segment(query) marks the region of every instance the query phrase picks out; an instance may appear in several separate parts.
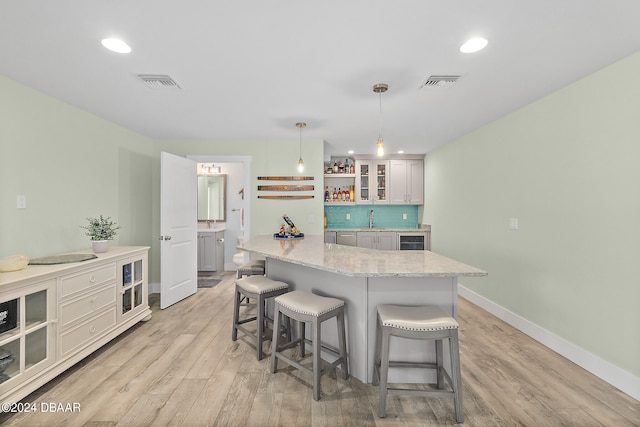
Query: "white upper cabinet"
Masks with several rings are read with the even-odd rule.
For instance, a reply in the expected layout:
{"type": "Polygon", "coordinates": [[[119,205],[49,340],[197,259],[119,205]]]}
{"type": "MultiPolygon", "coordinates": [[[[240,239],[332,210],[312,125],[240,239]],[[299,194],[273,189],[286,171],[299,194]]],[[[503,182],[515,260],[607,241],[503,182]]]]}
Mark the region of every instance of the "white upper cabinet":
{"type": "Polygon", "coordinates": [[[424,202],[424,164],[423,160],[415,160],[391,159],[389,167],[389,204],[401,204],[422,205],[424,202]]]}

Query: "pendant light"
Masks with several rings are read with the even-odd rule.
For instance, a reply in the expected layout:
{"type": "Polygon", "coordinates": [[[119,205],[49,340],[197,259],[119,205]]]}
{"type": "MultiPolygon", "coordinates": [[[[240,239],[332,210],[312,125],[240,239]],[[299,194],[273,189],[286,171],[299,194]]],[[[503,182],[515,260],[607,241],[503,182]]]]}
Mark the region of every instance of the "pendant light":
{"type": "Polygon", "coordinates": [[[382,116],[381,99],[381,95],[388,90],[388,85],[384,83],[380,83],[373,86],[373,91],[379,94],[379,135],[376,146],[377,146],[377,155],[381,158],[384,154],[384,143],[381,130],[382,128],[382,116]]]}
{"type": "Polygon", "coordinates": [[[296,125],[300,130],[299,154],[298,167],[298,172],[301,173],[304,171],[304,163],[301,154],[302,134],[302,128],[306,128],[306,124],[307,123],[300,122],[296,123],[296,125]]]}

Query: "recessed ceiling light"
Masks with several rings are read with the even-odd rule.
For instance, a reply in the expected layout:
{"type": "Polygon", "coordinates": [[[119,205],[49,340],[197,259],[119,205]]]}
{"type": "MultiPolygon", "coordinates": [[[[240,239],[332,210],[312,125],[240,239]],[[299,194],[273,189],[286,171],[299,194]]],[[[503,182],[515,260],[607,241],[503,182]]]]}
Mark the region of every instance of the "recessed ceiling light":
{"type": "Polygon", "coordinates": [[[460,48],[460,51],[464,53],[471,53],[476,52],[482,49],[487,46],[488,42],[485,38],[472,38],[464,43],[460,48]]]}
{"type": "Polygon", "coordinates": [[[399,154],[403,154],[404,152],[404,150],[398,150],[397,153],[399,154]]]}
{"type": "Polygon", "coordinates": [[[354,150],[350,150],[349,149],[348,154],[354,154],[354,150]]]}
{"type": "Polygon", "coordinates": [[[102,45],[106,48],[112,51],[119,53],[131,53],[131,48],[128,44],[123,41],[119,39],[113,38],[106,38],[101,41],[102,45]]]}

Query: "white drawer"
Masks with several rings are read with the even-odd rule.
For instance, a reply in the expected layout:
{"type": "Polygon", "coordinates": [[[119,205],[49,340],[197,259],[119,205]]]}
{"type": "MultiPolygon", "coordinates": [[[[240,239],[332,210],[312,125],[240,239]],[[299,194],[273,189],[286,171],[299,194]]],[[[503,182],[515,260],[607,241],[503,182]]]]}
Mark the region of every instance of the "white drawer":
{"type": "Polygon", "coordinates": [[[83,346],[99,336],[104,332],[114,327],[116,323],[116,308],[114,307],[109,310],[87,321],[60,334],[60,346],[61,356],[65,356],[72,351],[83,346]]]}
{"type": "Polygon", "coordinates": [[[114,285],[109,285],[101,290],[72,301],[64,303],[60,305],[60,324],[62,328],[74,321],[92,313],[96,312],[116,302],[116,291],[114,285]]]}
{"type": "Polygon", "coordinates": [[[86,289],[93,286],[97,286],[115,280],[116,276],[116,264],[112,263],[95,269],[74,275],[65,276],[61,278],[61,298],[86,289]]]}

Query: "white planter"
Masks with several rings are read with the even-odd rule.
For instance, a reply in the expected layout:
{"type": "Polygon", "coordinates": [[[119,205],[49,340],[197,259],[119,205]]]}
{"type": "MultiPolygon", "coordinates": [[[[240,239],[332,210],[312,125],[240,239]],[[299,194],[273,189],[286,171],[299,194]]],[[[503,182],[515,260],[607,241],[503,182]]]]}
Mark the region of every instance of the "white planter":
{"type": "Polygon", "coordinates": [[[104,253],[108,251],[109,245],[109,240],[101,240],[97,241],[92,241],[92,248],[95,253],[104,253]]]}

